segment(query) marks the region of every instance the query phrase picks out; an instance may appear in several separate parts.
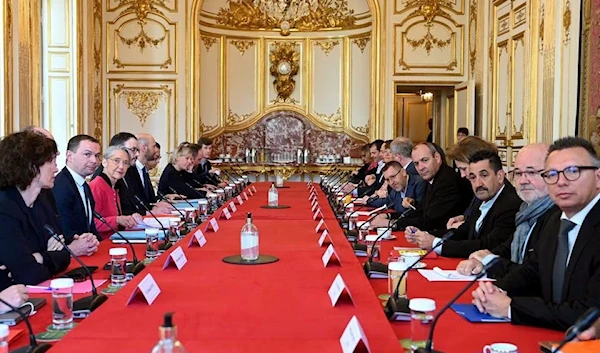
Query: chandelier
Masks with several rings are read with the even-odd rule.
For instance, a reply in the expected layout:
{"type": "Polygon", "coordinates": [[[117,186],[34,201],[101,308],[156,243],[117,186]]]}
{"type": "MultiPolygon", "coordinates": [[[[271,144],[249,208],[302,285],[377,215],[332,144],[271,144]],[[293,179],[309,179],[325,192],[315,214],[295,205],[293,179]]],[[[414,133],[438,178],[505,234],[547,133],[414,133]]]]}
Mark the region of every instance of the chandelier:
{"type": "Polygon", "coordinates": [[[348,9],[348,0],[229,0],[229,8],[221,8],[217,15],[217,23],[235,29],[255,29],[280,30],[280,34],[286,36],[290,34],[290,29],[295,29],[303,31],[314,31],[333,28],[346,29],[354,28],[356,19],[353,14],[354,10],[348,9]]]}

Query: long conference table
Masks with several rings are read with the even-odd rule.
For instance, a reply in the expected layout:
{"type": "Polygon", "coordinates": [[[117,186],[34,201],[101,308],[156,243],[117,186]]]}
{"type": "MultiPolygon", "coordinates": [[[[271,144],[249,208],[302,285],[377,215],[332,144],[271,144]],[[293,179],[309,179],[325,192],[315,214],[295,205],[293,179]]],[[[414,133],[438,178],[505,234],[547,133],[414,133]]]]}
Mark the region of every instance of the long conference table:
{"type": "MultiPolygon", "coordinates": [[[[188,247],[189,239],[194,231],[151,264],[87,318],[77,322],[76,327],[52,347],[51,352],[149,352],[158,340],[158,328],[165,312],[174,312],[174,321],[178,328],[178,337],[189,352],[341,352],[340,337],[351,318],[356,316],[367,338],[371,352],[404,352],[399,340],[410,337],[410,324],[406,322],[389,322],[383,312],[381,294],[387,293],[387,279],[367,279],[362,269],[363,258],[357,258],[338,224],[325,196],[317,185],[318,199],[331,239],[341,263],[323,267],[322,256],[326,248],[319,245],[306,183],[288,183],[289,189],[279,189],[279,203],[292,206],[287,209],[264,209],[270,183],[254,183],[257,193],[238,207],[230,219],[220,218],[218,232],[208,231],[206,221],[197,228],[204,231],[207,241],[206,245],[188,247]],[[251,212],[260,234],[260,252],[280,257],[277,263],[255,266],[233,265],[221,261],[225,256],[239,254],[240,234],[247,212],[251,212]],[[149,272],[156,281],[162,292],[151,306],[140,299],[127,305],[127,301],[138,284],[149,272]],[[327,291],[339,273],[351,293],[352,300],[345,298],[333,308],[327,291]],[[179,245],[189,260],[181,270],[174,267],[163,268],[166,258],[179,245]]],[[[511,342],[519,346],[519,353],[538,352],[538,341],[560,340],[562,332],[502,323],[471,324],[450,310],[439,320],[434,339],[436,349],[449,353],[481,352],[484,345],[495,342],[511,342]]],[[[408,294],[410,298],[426,297],[435,299],[439,309],[464,286],[466,282],[429,282],[415,271],[408,275],[408,294]]],[[[30,318],[36,333],[43,332],[51,322],[51,305],[46,305],[30,318]]],[[[89,265],[103,266],[109,259],[108,248],[123,246],[103,241],[97,253],[82,259],[89,265]]],[[[446,269],[454,268],[458,260],[441,258],[425,260],[428,269],[436,266],[446,269]]],[[[382,253],[385,258],[393,246],[406,246],[402,232],[396,232],[397,240],[383,242],[382,253]]],[[[12,349],[29,343],[25,333],[11,344],[12,349]]],[[[101,269],[94,274],[96,279],[107,279],[110,273],[101,269]]],[[[138,257],[143,257],[144,245],[137,244],[138,257]]],[[[468,291],[458,302],[470,302],[468,291]]],[[[51,302],[51,295],[36,294],[31,297],[44,296],[51,302]]],[[[25,330],[24,322],[15,327],[25,330]]],[[[72,260],[70,269],[79,266],[72,260]]]]}

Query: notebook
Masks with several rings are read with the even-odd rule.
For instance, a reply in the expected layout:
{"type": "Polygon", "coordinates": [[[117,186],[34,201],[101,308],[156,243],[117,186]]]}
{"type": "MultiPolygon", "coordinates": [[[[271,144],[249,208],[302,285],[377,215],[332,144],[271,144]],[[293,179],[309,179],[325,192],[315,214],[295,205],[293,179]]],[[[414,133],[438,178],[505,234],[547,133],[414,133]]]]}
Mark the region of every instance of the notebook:
{"type": "MultiPolygon", "coordinates": [[[[128,240],[132,243],[145,243],[146,241],[145,230],[132,230],[128,231],[121,231],[120,233],[128,240]]],[[[115,233],[115,234],[111,235],[110,240],[114,243],[126,243],[119,235],[115,233]]],[[[159,230],[159,240],[164,240],[164,233],[159,230]]]]}
{"type": "Polygon", "coordinates": [[[455,312],[472,323],[503,323],[510,322],[510,319],[496,318],[486,313],[480,313],[476,306],[472,304],[454,304],[450,307],[455,312]]]}

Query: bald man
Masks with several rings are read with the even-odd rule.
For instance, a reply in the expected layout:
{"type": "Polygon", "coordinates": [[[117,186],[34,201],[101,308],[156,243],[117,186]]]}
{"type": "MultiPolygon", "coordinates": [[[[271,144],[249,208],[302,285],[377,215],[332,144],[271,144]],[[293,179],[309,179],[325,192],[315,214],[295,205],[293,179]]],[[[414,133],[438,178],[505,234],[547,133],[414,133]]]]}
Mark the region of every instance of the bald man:
{"type": "Polygon", "coordinates": [[[134,165],[127,170],[125,177],[126,182],[130,193],[139,197],[146,205],[150,209],[154,212],[162,214],[170,214],[171,210],[174,210],[173,206],[166,202],[162,201],[157,203],[153,206],[157,199],[155,192],[148,173],[150,162],[156,158],[157,146],[155,139],[151,134],[141,133],[136,136],[139,150],[139,155],[134,165]]]}
{"type": "Polygon", "coordinates": [[[457,270],[463,274],[476,274],[481,272],[483,265],[497,256],[501,260],[488,273],[497,278],[502,277],[512,268],[522,263],[524,259],[533,249],[542,233],[533,231],[539,220],[557,210],[548,193],[548,188],[541,175],[544,169],[544,162],[550,146],[540,143],[525,146],[518,153],[515,159],[514,168],[511,172],[516,190],[518,195],[523,201],[515,220],[516,229],[512,236],[502,244],[492,249],[480,250],[471,254],[468,259],[459,263],[457,270]]]}

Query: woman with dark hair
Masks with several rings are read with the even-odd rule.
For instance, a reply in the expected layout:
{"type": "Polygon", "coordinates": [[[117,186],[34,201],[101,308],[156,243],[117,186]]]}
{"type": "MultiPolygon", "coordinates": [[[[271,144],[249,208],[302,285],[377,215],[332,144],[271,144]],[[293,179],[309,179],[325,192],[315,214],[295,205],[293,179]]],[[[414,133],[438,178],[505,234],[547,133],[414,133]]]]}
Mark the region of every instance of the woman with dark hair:
{"type": "Polygon", "coordinates": [[[56,221],[56,216],[52,209],[43,198],[38,198],[42,189],[53,188],[55,175],[58,171],[56,163],[58,152],[56,142],[42,135],[31,132],[19,132],[7,136],[0,141],[0,223],[2,227],[0,231],[0,264],[5,270],[0,271],[0,291],[14,284],[35,285],[50,278],[69,267],[70,256],[61,243],[50,236],[44,228],[45,224],[50,224],[56,221]]]}

